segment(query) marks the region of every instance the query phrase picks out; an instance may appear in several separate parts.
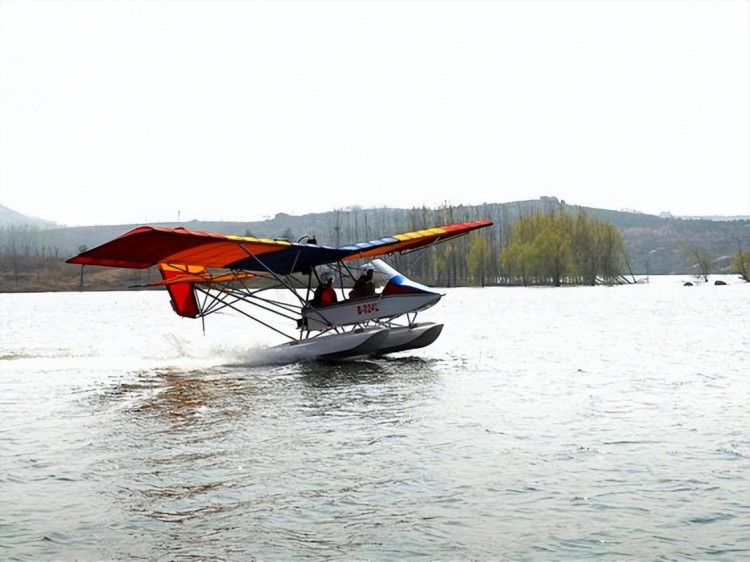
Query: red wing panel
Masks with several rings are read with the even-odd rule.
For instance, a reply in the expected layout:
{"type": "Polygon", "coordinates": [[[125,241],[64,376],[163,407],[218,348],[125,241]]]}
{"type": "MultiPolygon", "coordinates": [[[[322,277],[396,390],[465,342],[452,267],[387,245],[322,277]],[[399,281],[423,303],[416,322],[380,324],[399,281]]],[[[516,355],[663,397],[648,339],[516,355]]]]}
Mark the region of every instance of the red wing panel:
{"type": "Polygon", "coordinates": [[[185,264],[196,264],[201,266],[221,268],[252,255],[258,255],[290,248],[290,242],[214,234],[180,228],[174,229],[162,227],[139,227],[124,234],[119,237],[67,260],[69,263],[126,268],[143,269],[162,263],[185,264]]]}
{"type": "MultiPolygon", "coordinates": [[[[167,285],[167,289],[169,293],[173,309],[179,316],[191,318],[196,318],[200,313],[200,307],[192,283],[188,282],[175,282],[167,285]]],[[[159,264],[159,270],[164,281],[166,282],[176,277],[183,276],[187,273],[201,273],[206,272],[204,268],[189,267],[187,271],[180,269],[171,267],[165,264],[159,264]]]]}

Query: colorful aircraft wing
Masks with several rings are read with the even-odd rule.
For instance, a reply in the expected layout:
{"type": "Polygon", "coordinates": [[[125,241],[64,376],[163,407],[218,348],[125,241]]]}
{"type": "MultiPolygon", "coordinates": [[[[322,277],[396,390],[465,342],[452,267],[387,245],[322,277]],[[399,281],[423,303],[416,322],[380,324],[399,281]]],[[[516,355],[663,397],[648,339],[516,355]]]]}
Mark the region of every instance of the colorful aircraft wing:
{"type": "MultiPolygon", "coordinates": [[[[282,275],[310,271],[312,267],[348,260],[361,259],[419,248],[445,241],[492,224],[489,220],[460,223],[400,234],[390,237],[336,248],[314,244],[291,243],[287,241],[227,235],[175,228],[145,226],[136,228],[112,240],[69,259],[67,263],[138,269],[167,264],[178,267],[179,275],[190,273],[204,274],[207,267],[247,271],[268,271],[282,275]]],[[[181,279],[187,283],[193,280],[181,279]]]]}
{"type": "Polygon", "coordinates": [[[351,254],[345,257],[342,261],[367,258],[398,252],[402,252],[415,249],[442,242],[466,234],[471,231],[490,226],[494,223],[490,221],[483,220],[458,223],[408,233],[398,234],[392,237],[341,247],[342,250],[351,250],[351,254]]]}
{"type": "Polygon", "coordinates": [[[192,231],[186,229],[144,226],[136,228],[112,240],[69,259],[67,263],[126,268],[143,269],[159,264],[187,265],[205,268],[221,268],[251,271],[271,271],[278,274],[288,274],[308,270],[316,265],[336,262],[348,255],[351,251],[310,244],[298,244],[280,240],[265,239],[192,231]]]}

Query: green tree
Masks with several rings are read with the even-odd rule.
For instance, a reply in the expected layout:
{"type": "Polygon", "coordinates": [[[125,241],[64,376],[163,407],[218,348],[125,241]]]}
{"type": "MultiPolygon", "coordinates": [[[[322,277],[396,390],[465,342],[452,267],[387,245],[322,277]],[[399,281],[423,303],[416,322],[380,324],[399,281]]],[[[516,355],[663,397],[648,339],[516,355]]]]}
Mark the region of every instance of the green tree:
{"type": "Polygon", "coordinates": [[[501,254],[500,264],[504,274],[509,281],[520,280],[525,285],[531,282],[559,286],[565,283],[577,283],[594,284],[600,279],[606,282],[613,282],[620,278],[626,261],[623,241],[619,233],[612,225],[590,218],[581,209],[576,215],[564,210],[554,209],[546,213],[538,212],[516,221],[511,228],[510,241],[501,254]]]}
{"type": "Polygon", "coordinates": [[[485,237],[477,233],[473,237],[473,241],[467,259],[467,264],[469,275],[476,284],[477,280],[481,286],[485,286],[487,272],[489,271],[490,253],[489,246],[485,237]]]}
{"type": "Polygon", "coordinates": [[[596,225],[591,222],[584,211],[580,210],[572,227],[571,246],[572,257],[576,267],[576,273],[578,278],[578,282],[587,285],[595,285],[599,268],[599,255],[596,249],[597,245],[596,234],[596,225]]]}
{"type": "Polygon", "coordinates": [[[535,239],[534,244],[537,255],[537,263],[540,276],[556,287],[561,286],[563,279],[573,273],[571,247],[570,222],[567,215],[557,213],[549,216],[547,224],[535,239]]]}
{"type": "Polygon", "coordinates": [[[750,282],[749,272],[750,270],[750,252],[743,252],[740,250],[733,258],[731,266],[731,272],[734,273],[739,274],[742,279],[747,282],[750,282]]]}
{"type": "Polygon", "coordinates": [[[597,273],[606,283],[612,283],[623,276],[623,271],[626,261],[626,255],[622,238],[620,234],[615,227],[610,224],[599,222],[595,224],[595,238],[596,242],[594,252],[596,257],[594,258],[597,262],[597,273]]]}
{"type": "Polygon", "coordinates": [[[507,280],[520,279],[522,286],[528,286],[532,280],[533,266],[535,262],[535,251],[532,245],[528,243],[510,243],[503,251],[500,258],[501,266],[504,276],[507,280]]]}

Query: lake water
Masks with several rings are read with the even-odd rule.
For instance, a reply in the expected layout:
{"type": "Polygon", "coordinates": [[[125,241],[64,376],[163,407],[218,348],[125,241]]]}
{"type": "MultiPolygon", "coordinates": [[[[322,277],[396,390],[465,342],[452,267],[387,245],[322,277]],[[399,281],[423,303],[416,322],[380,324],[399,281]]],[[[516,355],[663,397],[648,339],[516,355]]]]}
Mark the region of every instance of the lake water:
{"type": "Polygon", "coordinates": [[[444,300],[420,318],[446,322],[442,336],[432,346],[390,358],[333,365],[301,364],[268,367],[257,364],[258,348],[278,341],[264,328],[230,315],[208,317],[205,336],[199,322],[174,316],[164,292],[33,294],[0,294],[0,560],[558,560],[750,560],[750,284],[681,286],[686,279],[667,276],[642,285],[617,287],[448,289],[444,300]]]}

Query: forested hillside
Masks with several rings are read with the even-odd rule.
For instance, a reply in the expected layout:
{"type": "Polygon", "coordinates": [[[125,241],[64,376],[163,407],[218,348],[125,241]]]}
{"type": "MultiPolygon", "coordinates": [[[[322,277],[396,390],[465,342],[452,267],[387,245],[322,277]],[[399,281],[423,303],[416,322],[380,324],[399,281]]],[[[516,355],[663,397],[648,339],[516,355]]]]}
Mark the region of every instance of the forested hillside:
{"type": "MultiPolygon", "coordinates": [[[[419,254],[389,257],[395,267],[403,269],[415,278],[435,286],[447,286],[503,282],[504,273],[500,255],[510,242],[513,225],[518,219],[535,213],[578,212],[582,210],[593,219],[612,225],[622,236],[629,269],[636,275],[675,274],[698,274],[696,255],[706,256],[712,273],[728,273],[732,257],[742,248],[750,250],[750,220],[723,221],[675,219],[637,213],[571,206],[553,197],[544,197],[537,200],[470,206],[446,206],[436,209],[424,208],[402,209],[344,209],[323,213],[294,216],[281,213],[269,220],[250,222],[204,222],[162,223],[161,226],[270,238],[280,238],[294,241],[313,235],[320,244],[337,246],[450,223],[481,219],[493,220],[494,225],[477,233],[438,247],[423,257],[419,254]]],[[[33,263],[35,271],[50,261],[61,262],[56,275],[66,277],[79,268],[61,263],[84,248],[91,248],[123,233],[138,225],[100,226],[68,228],[48,228],[24,225],[0,228],[0,290],[7,290],[29,276],[29,264],[33,263]]],[[[139,275],[149,275],[132,271],[118,275],[131,281],[139,275]]],[[[118,279],[117,275],[110,272],[99,274],[109,279],[118,279]]],[[[76,273],[66,284],[75,285],[76,273]]],[[[45,276],[37,273],[39,283],[45,276]]]]}

